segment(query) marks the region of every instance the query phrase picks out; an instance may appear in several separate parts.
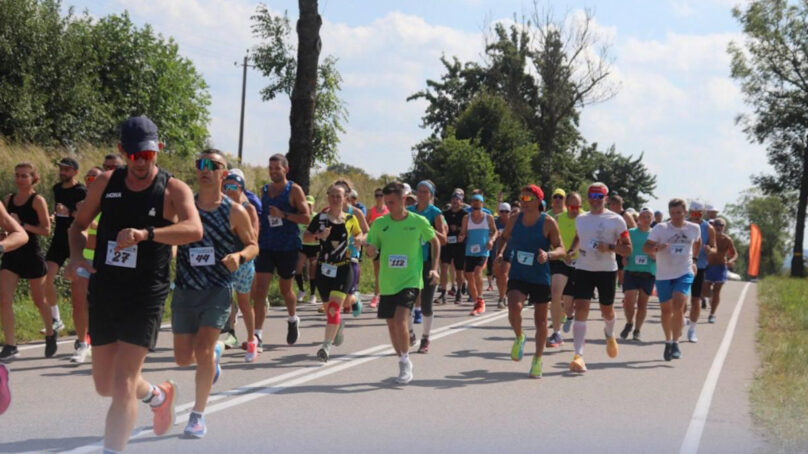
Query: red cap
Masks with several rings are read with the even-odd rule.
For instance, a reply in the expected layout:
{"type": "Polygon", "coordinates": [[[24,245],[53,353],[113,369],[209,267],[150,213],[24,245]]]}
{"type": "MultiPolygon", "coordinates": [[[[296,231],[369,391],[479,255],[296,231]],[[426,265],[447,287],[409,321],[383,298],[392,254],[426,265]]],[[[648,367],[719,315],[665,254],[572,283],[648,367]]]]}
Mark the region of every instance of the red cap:
{"type": "Polygon", "coordinates": [[[532,193],[540,200],[544,200],[544,196],[543,192],[541,188],[534,184],[531,184],[527,186],[527,190],[532,193]]]}
{"type": "Polygon", "coordinates": [[[604,196],[608,195],[608,188],[605,186],[590,186],[588,189],[588,193],[599,193],[604,195],[604,196]]]}

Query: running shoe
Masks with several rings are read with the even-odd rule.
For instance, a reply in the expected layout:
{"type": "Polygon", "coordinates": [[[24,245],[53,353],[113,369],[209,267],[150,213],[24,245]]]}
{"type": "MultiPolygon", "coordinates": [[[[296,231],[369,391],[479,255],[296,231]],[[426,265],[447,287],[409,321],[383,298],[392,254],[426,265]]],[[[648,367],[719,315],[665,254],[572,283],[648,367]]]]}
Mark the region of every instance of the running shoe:
{"type": "Polygon", "coordinates": [[[711,314],[710,314],[708,318],[708,323],[713,324],[716,322],[716,318],[715,315],[711,314]]]}
{"type": "Polygon", "coordinates": [[[701,307],[702,309],[706,309],[707,307],[706,300],[707,299],[703,298],[701,300],[701,307]]]}
{"type": "Polygon", "coordinates": [[[317,304],[317,300],[316,296],[312,294],[309,300],[309,304],[311,305],[315,305],[317,304]]]}
{"type": "Polygon", "coordinates": [[[493,287],[490,283],[487,289],[487,291],[491,292],[492,291],[495,289],[493,287]]]}
{"type": "Polygon", "coordinates": [[[4,364],[0,364],[0,416],[8,409],[11,401],[11,393],[9,385],[9,371],[8,367],[4,364]]]}
{"type": "Polygon", "coordinates": [[[663,357],[665,361],[671,361],[672,359],[672,343],[666,342],[663,357]]]}
{"type": "Polygon", "coordinates": [[[460,293],[465,294],[467,293],[467,287],[466,283],[463,283],[460,293]]]}
{"type": "Polygon", "coordinates": [[[546,346],[552,348],[556,348],[560,346],[564,343],[563,339],[560,334],[561,333],[555,332],[550,336],[548,337],[546,342],[546,346]]]}
{"type": "Polygon", "coordinates": [[[633,333],[633,341],[639,342],[643,342],[642,341],[639,330],[634,330],[633,333]]]}
{"type": "Polygon", "coordinates": [[[238,340],[234,332],[228,332],[228,333],[224,341],[225,349],[230,349],[235,348],[238,344],[238,340]]]}
{"type": "Polygon", "coordinates": [[[455,296],[455,299],[454,304],[458,305],[461,304],[462,295],[459,293],[458,292],[455,296]]]}
{"type": "Polygon", "coordinates": [[[5,362],[11,361],[14,357],[15,358],[19,356],[19,351],[17,346],[8,345],[4,345],[0,354],[0,361],[5,362]]]}
{"type": "Polygon", "coordinates": [[[606,338],[606,350],[607,354],[610,358],[614,358],[618,356],[618,352],[619,352],[617,340],[614,336],[606,338]]]}
{"type": "Polygon", "coordinates": [[[505,308],[505,300],[504,298],[500,298],[498,299],[497,308],[499,310],[501,310],[505,308]]]}
{"type": "Polygon", "coordinates": [[[409,334],[409,338],[410,346],[414,346],[415,345],[417,340],[414,331],[410,331],[409,334]]]}
{"type": "Polygon", "coordinates": [[[244,355],[245,362],[254,362],[257,357],[257,343],[254,339],[253,341],[247,343],[245,357],[244,355]]]}
{"type": "Polygon", "coordinates": [[[263,351],[263,343],[262,339],[260,335],[256,333],[254,336],[255,336],[256,344],[256,349],[257,353],[262,353],[263,351]]]}
{"type": "Polygon", "coordinates": [[[81,343],[78,339],[78,338],[74,340],[74,345],[73,343],[74,350],[78,350],[81,344],[81,343]]]}
{"type": "Polygon", "coordinates": [[[306,293],[304,290],[299,290],[298,294],[297,295],[297,302],[302,304],[304,300],[306,293]]]}
{"type": "Polygon", "coordinates": [[[358,298],[354,304],[353,302],[352,309],[352,316],[354,317],[358,317],[362,314],[363,305],[362,303],[358,298]]]}
{"type": "Polygon", "coordinates": [[[88,344],[79,344],[79,347],[75,351],[74,355],[70,359],[71,363],[76,364],[81,364],[85,362],[87,358],[91,353],[91,346],[88,344]]]}
{"type": "Polygon", "coordinates": [[[472,303],[470,302],[474,302],[474,301],[471,296],[470,294],[468,295],[467,296],[467,302],[472,303]]]}
{"type": "Polygon", "coordinates": [[[351,308],[347,307],[343,307],[342,312],[342,313],[346,314],[351,313],[351,308]]]}
{"type": "Polygon", "coordinates": [[[449,296],[455,296],[456,292],[456,288],[454,286],[447,292],[449,296]]]}
{"type": "Polygon", "coordinates": [[[514,361],[520,361],[523,357],[524,352],[524,348],[526,341],[526,336],[523,332],[519,337],[516,337],[513,343],[511,351],[511,359],[514,361]]]}
{"type": "Polygon", "coordinates": [[[690,328],[688,330],[687,337],[688,341],[692,343],[696,343],[698,342],[698,338],[696,334],[695,324],[691,324],[690,328]]]}
{"type": "Polygon", "coordinates": [[[413,312],[413,323],[416,324],[421,324],[422,322],[422,313],[421,309],[416,308],[413,312]]]}
{"type": "Polygon", "coordinates": [[[485,313],[485,304],[483,299],[479,297],[472,311],[468,315],[475,316],[485,313]]]}
{"type": "MultiPolygon", "coordinates": [[[[53,320],[52,327],[53,331],[62,331],[65,327],[64,323],[60,320],[56,319],[57,320],[53,320]]],[[[45,328],[41,328],[40,330],[40,334],[45,334],[47,330],[45,328]]]]}
{"type": "Polygon", "coordinates": [[[184,434],[189,437],[200,439],[204,437],[207,432],[204,416],[194,412],[191,412],[189,416],[189,420],[184,430],[184,434]]]}
{"type": "Polygon", "coordinates": [[[573,319],[565,316],[565,319],[564,319],[562,328],[564,333],[569,333],[570,331],[573,319]]]}
{"type": "Polygon", "coordinates": [[[680,359],[682,356],[681,352],[679,348],[678,342],[673,342],[671,349],[671,357],[674,359],[680,359]]]}
{"type": "Polygon", "coordinates": [[[575,354],[574,357],[569,366],[570,371],[575,372],[582,373],[587,371],[587,369],[583,358],[581,355],[575,354]]]}
{"type": "Polygon", "coordinates": [[[418,353],[420,353],[424,354],[428,353],[430,345],[430,340],[427,338],[422,338],[418,349],[418,353]]]}
{"type": "Polygon", "coordinates": [[[220,360],[222,351],[224,348],[223,342],[219,341],[215,344],[214,350],[215,374],[213,380],[214,385],[219,379],[221,375],[222,371],[220,365],[220,360]]]}
{"type": "Polygon", "coordinates": [[[377,308],[379,301],[379,295],[374,295],[370,302],[370,308],[375,309],[377,308]]]}
{"type": "Polygon", "coordinates": [[[321,303],[317,310],[317,312],[322,314],[323,313],[325,312],[325,304],[323,303],[322,305],[321,303]]]}
{"type": "Polygon", "coordinates": [[[529,373],[529,378],[542,378],[542,357],[538,356],[534,356],[532,362],[531,367],[529,373]]]}
{"type": "Polygon", "coordinates": [[[621,339],[626,340],[631,332],[633,328],[633,324],[631,323],[626,323],[624,329],[621,331],[620,336],[621,339]]]}
{"type": "Polygon", "coordinates": [[[45,358],[49,358],[53,357],[57,350],[57,332],[58,331],[54,330],[53,334],[45,337],[45,358]]]}
{"type": "Polygon", "coordinates": [[[325,363],[328,361],[329,357],[329,353],[328,349],[324,344],[317,352],[317,357],[321,362],[325,363]]]}
{"type": "Polygon", "coordinates": [[[345,321],[341,320],[333,342],[334,347],[335,346],[341,346],[344,340],[344,331],[345,321]]]}
{"type": "Polygon", "coordinates": [[[172,379],[156,386],[166,395],[163,401],[160,405],[151,407],[153,412],[153,430],[156,436],[161,436],[168,432],[174,424],[175,416],[175,402],[178,392],[177,386],[172,379]]]}
{"type": "Polygon", "coordinates": [[[299,318],[296,317],[294,321],[288,321],[287,344],[290,345],[294,345],[299,338],[300,333],[299,328],[299,318]]]}
{"type": "Polygon", "coordinates": [[[446,296],[445,292],[444,292],[437,301],[438,304],[443,305],[447,304],[446,296]]]}
{"type": "Polygon", "coordinates": [[[406,384],[410,382],[413,378],[413,366],[410,360],[408,359],[404,362],[399,361],[399,374],[396,380],[397,383],[402,384],[406,384]]]}

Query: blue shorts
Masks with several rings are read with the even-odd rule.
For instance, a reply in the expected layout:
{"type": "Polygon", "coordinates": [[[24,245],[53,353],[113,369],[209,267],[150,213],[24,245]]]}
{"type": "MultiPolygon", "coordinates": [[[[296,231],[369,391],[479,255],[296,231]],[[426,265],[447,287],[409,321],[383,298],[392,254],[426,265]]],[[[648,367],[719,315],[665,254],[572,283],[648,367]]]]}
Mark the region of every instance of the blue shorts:
{"type": "Polygon", "coordinates": [[[652,295],[655,282],[655,278],[653,274],[645,272],[628,271],[624,271],[624,276],[623,291],[625,292],[635,290],[642,290],[647,295],[652,295]]]}
{"type": "Polygon", "coordinates": [[[706,269],[704,281],[708,282],[717,283],[722,283],[726,282],[728,275],[728,269],[726,265],[708,265],[706,269]]]}
{"type": "Polygon", "coordinates": [[[255,272],[254,260],[251,260],[243,264],[235,271],[233,286],[236,292],[242,294],[250,294],[255,272]]]}
{"type": "Polygon", "coordinates": [[[656,286],[660,303],[668,302],[673,297],[673,293],[676,292],[680,293],[686,296],[690,294],[690,290],[694,280],[694,276],[691,272],[675,279],[665,280],[656,280],[656,286]]]}

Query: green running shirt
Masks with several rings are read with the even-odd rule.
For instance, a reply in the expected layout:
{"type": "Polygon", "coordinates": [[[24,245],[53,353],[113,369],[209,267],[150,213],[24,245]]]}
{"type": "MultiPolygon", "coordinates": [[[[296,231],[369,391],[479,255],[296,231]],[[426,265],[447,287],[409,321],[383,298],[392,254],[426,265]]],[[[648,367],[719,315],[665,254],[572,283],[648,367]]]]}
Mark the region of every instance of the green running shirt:
{"type": "Polygon", "coordinates": [[[395,221],[389,215],[376,219],[372,225],[368,234],[367,243],[375,246],[380,252],[379,290],[381,295],[393,295],[407,288],[423,289],[422,275],[423,269],[422,243],[428,242],[435,237],[434,229],[426,218],[413,212],[408,212],[407,217],[399,221],[395,221]]]}

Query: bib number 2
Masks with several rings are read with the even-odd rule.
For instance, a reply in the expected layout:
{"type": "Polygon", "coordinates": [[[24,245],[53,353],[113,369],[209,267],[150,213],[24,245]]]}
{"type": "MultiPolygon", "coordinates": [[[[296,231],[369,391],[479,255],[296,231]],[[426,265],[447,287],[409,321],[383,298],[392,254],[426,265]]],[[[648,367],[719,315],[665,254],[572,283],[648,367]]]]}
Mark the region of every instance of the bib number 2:
{"type": "Polygon", "coordinates": [[[407,255],[390,255],[388,258],[388,267],[392,269],[403,269],[407,268],[408,259],[407,255]]]}
{"type": "Polygon", "coordinates": [[[117,242],[113,241],[108,241],[107,251],[105,264],[111,266],[134,269],[137,264],[137,260],[138,246],[136,245],[116,251],[117,242]]]}

